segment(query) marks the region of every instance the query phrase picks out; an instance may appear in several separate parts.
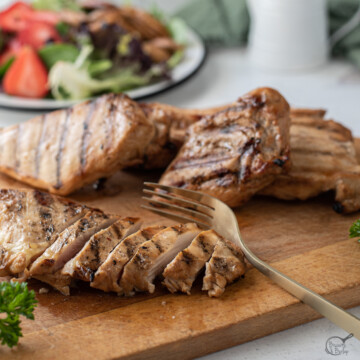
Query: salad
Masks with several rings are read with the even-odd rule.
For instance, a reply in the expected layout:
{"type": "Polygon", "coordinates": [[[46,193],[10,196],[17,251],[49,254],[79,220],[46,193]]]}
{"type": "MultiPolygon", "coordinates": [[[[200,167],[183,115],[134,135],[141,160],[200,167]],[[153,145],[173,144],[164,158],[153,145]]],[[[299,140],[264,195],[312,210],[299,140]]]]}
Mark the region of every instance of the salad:
{"type": "Polygon", "coordinates": [[[168,19],[156,8],[149,12],[130,6],[117,7],[111,4],[98,1],[79,2],[68,0],[35,0],[30,4],[18,1],[0,13],[0,79],[3,92],[9,95],[30,98],[46,98],[75,100],[88,98],[105,92],[121,92],[170,78],[172,69],[182,60],[186,43],[184,36],[185,24],[178,18],[168,19]]]}

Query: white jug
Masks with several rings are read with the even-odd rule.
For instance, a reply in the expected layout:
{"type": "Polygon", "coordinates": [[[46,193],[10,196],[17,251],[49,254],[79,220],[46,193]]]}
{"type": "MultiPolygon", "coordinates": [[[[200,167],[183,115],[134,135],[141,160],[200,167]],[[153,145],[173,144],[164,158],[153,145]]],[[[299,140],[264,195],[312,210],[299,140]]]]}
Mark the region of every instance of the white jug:
{"type": "MultiPolygon", "coordinates": [[[[287,70],[306,69],[324,64],[328,58],[330,43],[328,36],[326,0],[247,0],[249,10],[251,19],[251,24],[249,38],[249,53],[251,62],[262,68],[287,70]]],[[[354,16],[338,33],[333,35],[338,39],[342,37],[355,26],[358,17],[354,16]]]]}

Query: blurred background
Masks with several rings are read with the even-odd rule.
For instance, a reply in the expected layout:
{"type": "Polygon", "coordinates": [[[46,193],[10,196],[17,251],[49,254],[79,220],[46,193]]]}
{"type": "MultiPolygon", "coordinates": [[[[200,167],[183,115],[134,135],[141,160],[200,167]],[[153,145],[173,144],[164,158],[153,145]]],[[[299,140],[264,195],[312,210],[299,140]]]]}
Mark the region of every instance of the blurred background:
{"type": "MultiPolygon", "coordinates": [[[[128,1],[114,0],[110,1],[119,5],[128,3],[148,9],[155,6],[167,14],[181,17],[203,37],[208,50],[208,56],[203,66],[193,77],[182,84],[164,93],[151,97],[149,101],[158,101],[189,108],[199,108],[219,105],[233,101],[251,89],[262,86],[270,86],[279,90],[294,107],[324,108],[328,110],[328,115],[348,126],[356,135],[360,135],[360,122],[356,104],[360,94],[360,16],[358,0],[247,0],[172,0],[138,0],[128,1]]],[[[25,115],[20,113],[12,116],[12,121],[18,122],[25,119],[25,115]]],[[[1,6],[5,7],[13,1],[1,0],[1,6]]]]}

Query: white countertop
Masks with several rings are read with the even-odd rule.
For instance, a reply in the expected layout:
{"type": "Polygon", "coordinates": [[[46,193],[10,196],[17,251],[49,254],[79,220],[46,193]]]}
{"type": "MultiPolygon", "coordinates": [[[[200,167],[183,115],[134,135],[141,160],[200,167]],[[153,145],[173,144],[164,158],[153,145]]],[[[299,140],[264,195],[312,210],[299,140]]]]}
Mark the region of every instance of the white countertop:
{"type": "MultiPolygon", "coordinates": [[[[323,108],[328,109],[329,116],[349,127],[355,135],[360,136],[360,71],[354,68],[351,64],[342,62],[331,62],[321,67],[307,71],[282,73],[270,71],[260,71],[252,67],[249,63],[244,49],[235,48],[211,51],[203,68],[190,80],[164,94],[160,94],[149,99],[149,101],[157,101],[171,104],[182,107],[205,107],[218,105],[231,102],[251,89],[262,86],[271,86],[279,90],[288,100],[292,106],[323,108]]],[[[360,342],[353,338],[346,341],[346,349],[348,353],[334,357],[325,352],[325,344],[327,339],[332,336],[346,337],[347,333],[323,319],[288,330],[204,357],[208,360],[223,359],[268,359],[331,359],[335,358],[351,360],[360,358],[360,342]]],[[[0,127],[23,121],[37,114],[36,112],[28,112],[16,111],[0,108],[0,127]]],[[[360,317],[360,306],[350,311],[360,317]]]]}

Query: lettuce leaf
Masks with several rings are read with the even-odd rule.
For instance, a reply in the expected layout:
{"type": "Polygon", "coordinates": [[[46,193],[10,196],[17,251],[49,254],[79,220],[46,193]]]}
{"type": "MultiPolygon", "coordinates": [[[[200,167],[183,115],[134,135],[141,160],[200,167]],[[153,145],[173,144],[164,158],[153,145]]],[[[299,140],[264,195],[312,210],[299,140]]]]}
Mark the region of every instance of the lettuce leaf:
{"type": "Polygon", "coordinates": [[[2,78],[5,74],[12,64],[15,58],[16,57],[10,57],[7,61],[0,66],[0,78],[2,78]]]}
{"type": "Polygon", "coordinates": [[[56,44],[50,44],[42,48],[38,52],[42,60],[48,69],[50,69],[59,61],[75,62],[80,53],[79,49],[75,46],[71,44],[61,43],[56,44]]]}
{"type": "Polygon", "coordinates": [[[64,9],[75,11],[79,11],[82,9],[81,8],[77,2],[73,0],[33,0],[32,5],[35,9],[41,10],[60,11],[64,9]]]}
{"type": "Polygon", "coordinates": [[[71,100],[85,99],[97,94],[105,92],[121,92],[139,86],[147,85],[151,80],[153,74],[149,71],[143,75],[136,75],[136,68],[127,67],[112,73],[108,73],[107,76],[101,79],[96,79],[92,77],[89,70],[93,72],[96,67],[98,72],[103,71],[105,72],[108,68],[108,64],[99,61],[96,65],[88,59],[93,50],[92,46],[84,46],[75,62],[58,61],[51,69],[49,75],[49,82],[54,99],[73,99],[71,100]]]}

